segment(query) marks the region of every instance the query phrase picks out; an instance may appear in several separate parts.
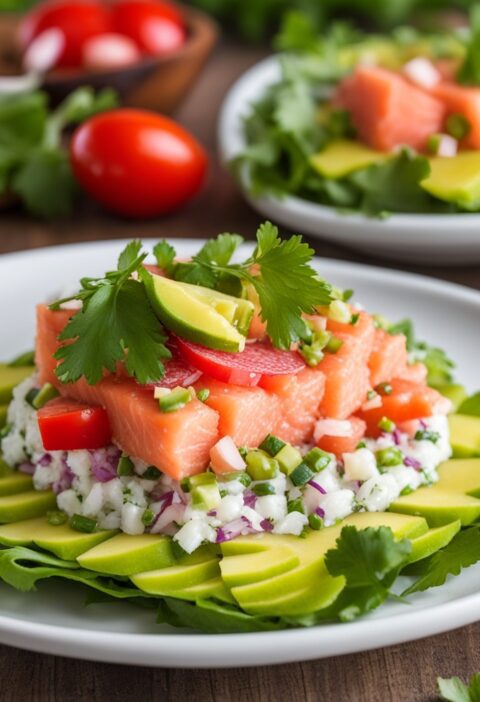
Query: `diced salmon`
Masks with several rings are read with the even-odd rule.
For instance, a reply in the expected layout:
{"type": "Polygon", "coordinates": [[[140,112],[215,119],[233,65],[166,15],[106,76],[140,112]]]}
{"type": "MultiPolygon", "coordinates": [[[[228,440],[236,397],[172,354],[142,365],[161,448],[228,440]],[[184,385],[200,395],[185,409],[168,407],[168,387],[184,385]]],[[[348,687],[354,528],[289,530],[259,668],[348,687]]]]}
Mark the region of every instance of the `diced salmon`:
{"type": "Polygon", "coordinates": [[[403,334],[392,335],[378,328],[375,332],[375,338],[372,352],[368,363],[370,371],[370,377],[372,386],[389,381],[393,378],[400,377],[406,368],[407,362],[407,356],[406,339],[403,334]]]}
{"type": "Polygon", "coordinates": [[[465,148],[480,149],[480,88],[463,86],[452,82],[443,82],[435,86],[430,93],[445,104],[447,114],[452,114],[456,113],[464,116],[470,124],[470,130],[466,136],[461,142],[461,146],[465,148]]]}
{"type": "Polygon", "coordinates": [[[397,376],[398,378],[412,382],[421,385],[425,385],[427,381],[427,377],[428,373],[426,366],[420,362],[411,365],[407,365],[397,376]]]}
{"type": "Polygon", "coordinates": [[[195,399],[183,408],[173,413],[162,413],[151,389],[145,389],[129,378],[108,376],[95,386],[89,385],[82,379],[74,383],[62,385],[53,373],[56,363],[52,357],[58,345],[57,336],[73,311],[54,312],[41,304],[37,309],[37,345],[36,358],[42,382],[52,382],[64,396],[105,408],[109,417],[114,441],[128,454],[154,465],[167,474],[176,479],[200,472],[208,466],[210,450],[219,438],[218,429],[219,418],[217,412],[195,399]]]}
{"type": "Polygon", "coordinates": [[[331,332],[336,336],[340,334],[346,334],[359,342],[359,360],[366,363],[372,351],[375,339],[375,327],[373,319],[368,313],[362,311],[358,313],[358,319],[355,324],[349,323],[343,323],[332,320],[327,320],[327,330],[331,332]]]}
{"type": "Polygon", "coordinates": [[[261,340],[265,338],[266,334],[266,323],[262,321],[261,317],[258,313],[254,313],[251,322],[248,334],[249,339],[261,340]]]}
{"type": "Polygon", "coordinates": [[[392,394],[382,396],[382,403],[380,407],[357,413],[367,424],[367,432],[369,436],[375,436],[379,434],[378,424],[384,416],[389,418],[396,424],[411,420],[430,416],[439,413],[443,413],[448,410],[444,397],[434,389],[405,380],[399,379],[392,379],[390,383],[392,387],[392,394]]]}
{"type": "Polygon", "coordinates": [[[352,429],[351,435],[347,437],[338,437],[323,435],[317,442],[317,446],[323,450],[336,455],[336,456],[340,456],[344,453],[356,451],[355,450],[358,444],[365,435],[366,425],[365,421],[357,417],[350,417],[349,419],[352,429]]]}
{"type": "Polygon", "coordinates": [[[245,387],[224,383],[204,376],[194,385],[196,389],[208,389],[210,393],[205,403],[219,414],[219,431],[221,436],[227,435],[231,436],[237,446],[257,447],[268,433],[272,433],[282,417],[282,403],[279,397],[259,387],[245,387]]]}
{"type": "Polygon", "coordinates": [[[373,148],[382,151],[392,151],[396,146],[407,145],[419,151],[424,150],[428,137],[433,133],[442,131],[445,112],[444,102],[436,97],[411,84],[400,75],[392,71],[375,66],[359,66],[352,75],[343,80],[340,84],[334,100],[335,104],[348,111],[361,139],[373,148]]]}

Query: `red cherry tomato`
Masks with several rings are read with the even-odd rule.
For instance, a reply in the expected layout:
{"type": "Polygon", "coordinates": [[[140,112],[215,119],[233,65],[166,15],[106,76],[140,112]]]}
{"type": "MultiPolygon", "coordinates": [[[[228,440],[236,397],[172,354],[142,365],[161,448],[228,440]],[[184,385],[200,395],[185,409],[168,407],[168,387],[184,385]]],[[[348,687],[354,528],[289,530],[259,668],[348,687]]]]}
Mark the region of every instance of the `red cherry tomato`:
{"type": "Polygon", "coordinates": [[[254,386],[258,384],[263,375],[268,376],[295,374],[304,368],[305,364],[299,355],[295,352],[279,350],[265,344],[247,344],[243,352],[237,353],[229,353],[210,349],[184,340],[176,337],[179,352],[186,360],[199,370],[213,378],[227,383],[246,386],[254,386]]]}
{"type": "Polygon", "coordinates": [[[149,217],[173,211],[196,194],[204,181],[207,167],[207,157],[203,148],[189,133],[169,118],[145,111],[129,109],[118,109],[98,115],[83,123],[74,133],[71,143],[71,161],[74,173],[81,186],[95,199],[107,208],[119,214],[132,217],[149,217]]]}
{"type": "Polygon", "coordinates": [[[63,450],[99,449],[111,443],[112,436],[108,417],[106,411],[101,407],[94,407],[64,398],[58,397],[45,404],[37,413],[38,422],[44,448],[48,451],[63,450]]]}
{"type": "Polygon", "coordinates": [[[65,45],[57,62],[57,66],[78,68],[82,65],[84,44],[90,38],[111,31],[111,16],[108,6],[94,0],[48,0],[35,8],[22,19],[19,29],[19,40],[23,49],[27,48],[31,41],[44,31],[51,28],[57,28],[65,35],[65,45]]]}
{"type": "Polygon", "coordinates": [[[160,0],[120,0],[113,5],[112,18],[114,30],[133,39],[144,52],[153,55],[164,55],[174,51],[184,44],[186,37],[186,29],[181,12],[171,3],[160,0]]]}

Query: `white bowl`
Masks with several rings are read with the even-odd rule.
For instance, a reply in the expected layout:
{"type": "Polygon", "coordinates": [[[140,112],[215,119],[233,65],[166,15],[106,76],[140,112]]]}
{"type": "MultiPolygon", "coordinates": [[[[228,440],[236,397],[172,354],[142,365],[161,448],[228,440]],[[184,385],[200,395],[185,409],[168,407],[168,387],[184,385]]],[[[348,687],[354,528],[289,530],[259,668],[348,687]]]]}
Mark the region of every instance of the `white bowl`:
{"type": "MultiPolygon", "coordinates": [[[[480,214],[395,214],[386,219],[376,219],[360,215],[339,213],[335,208],[321,205],[292,196],[279,199],[269,196],[253,198],[243,185],[245,196],[252,206],[263,215],[294,230],[374,255],[416,264],[440,265],[444,264],[451,265],[472,264],[480,262],[480,214]]],[[[262,95],[267,87],[280,79],[280,67],[278,57],[273,56],[253,66],[233,85],[225,99],[221,110],[218,129],[219,144],[222,160],[227,163],[244,150],[246,144],[241,121],[249,113],[250,105],[262,95]]]]}

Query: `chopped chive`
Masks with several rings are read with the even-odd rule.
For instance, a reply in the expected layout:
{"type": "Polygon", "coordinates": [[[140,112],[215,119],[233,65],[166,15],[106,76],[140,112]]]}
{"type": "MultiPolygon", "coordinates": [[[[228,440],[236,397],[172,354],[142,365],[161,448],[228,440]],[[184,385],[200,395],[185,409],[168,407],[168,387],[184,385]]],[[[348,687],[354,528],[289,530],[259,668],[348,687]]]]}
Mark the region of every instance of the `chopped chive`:
{"type": "Polygon", "coordinates": [[[383,396],[387,396],[392,394],[393,390],[393,388],[391,384],[387,382],[384,382],[379,384],[375,387],[375,391],[379,394],[383,396]]]}
{"type": "Polygon", "coordinates": [[[72,529],[80,532],[87,533],[93,533],[97,527],[97,523],[95,519],[89,518],[79,514],[74,514],[70,519],[69,523],[72,529]]]}
{"type": "Polygon", "coordinates": [[[158,399],[160,410],[165,413],[173,412],[183,408],[192,398],[191,394],[188,389],[179,387],[173,390],[167,395],[163,396],[158,399]]]}
{"type": "Polygon", "coordinates": [[[393,467],[391,466],[399,465],[403,463],[403,455],[399,448],[393,447],[387,447],[376,452],[376,457],[378,465],[382,467],[393,467]]]}
{"type": "Polygon", "coordinates": [[[134,465],[132,461],[128,455],[122,454],[117,467],[117,476],[129,476],[134,474],[134,465]]]}
{"type": "Polygon", "coordinates": [[[336,336],[332,336],[327,343],[326,348],[325,346],[327,352],[334,354],[338,352],[342,346],[343,345],[343,341],[337,337],[336,336]]]}
{"type": "Polygon", "coordinates": [[[303,486],[310,480],[314,477],[315,473],[304,461],[289,475],[290,479],[295,486],[303,486]]]}
{"type": "Polygon", "coordinates": [[[210,394],[210,390],[208,388],[205,388],[198,390],[196,394],[198,400],[202,402],[205,402],[208,398],[210,394]]]}
{"type": "Polygon", "coordinates": [[[316,473],[319,473],[330,465],[332,458],[332,456],[326,452],[317,447],[310,450],[303,458],[303,463],[316,473]]]}
{"type": "Polygon", "coordinates": [[[16,357],[11,361],[8,364],[9,367],[14,367],[35,366],[35,355],[34,351],[28,351],[16,357]]]}
{"type": "Polygon", "coordinates": [[[300,514],[305,514],[305,508],[303,502],[301,498],[297,498],[297,499],[289,501],[288,501],[287,505],[287,509],[288,513],[297,512],[302,513],[300,514]]]}
{"type": "Polygon", "coordinates": [[[367,446],[366,442],[363,440],[361,440],[356,446],[356,450],[364,448],[368,447],[367,446]]]}
{"type": "Polygon", "coordinates": [[[378,428],[382,430],[383,432],[387,433],[391,433],[395,430],[396,426],[394,422],[388,418],[386,417],[382,417],[378,424],[378,428]]]}
{"type": "Polygon", "coordinates": [[[150,509],[146,509],[143,514],[142,517],[142,522],[146,527],[150,526],[153,522],[155,518],[155,513],[150,509]]]}
{"type": "Polygon", "coordinates": [[[31,407],[35,408],[34,402],[36,398],[40,391],[38,388],[31,388],[27,393],[24,398],[26,403],[30,405],[31,407]]]}
{"type": "Polygon", "coordinates": [[[47,520],[50,525],[57,526],[64,524],[68,518],[67,514],[61,510],[53,510],[47,512],[47,520]]]}
{"type": "Polygon", "coordinates": [[[422,430],[418,430],[415,434],[415,438],[416,441],[429,441],[435,444],[440,440],[440,433],[426,429],[422,430]]]}
{"type": "Polygon", "coordinates": [[[219,492],[220,496],[222,499],[228,495],[229,494],[227,490],[223,489],[222,488],[219,492]]]}
{"type": "Polygon", "coordinates": [[[149,480],[157,480],[159,479],[161,475],[161,471],[157,468],[155,466],[151,465],[152,466],[148,466],[146,470],[142,473],[142,479],[149,480]]]}
{"type": "Polygon", "coordinates": [[[269,433],[262,442],[259,447],[262,450],[269,454],[270,456],[275,457],[277,453],[286,446],[286,443],[277,437],[269,433]]]}
{"type": "Polygon", "coordinates": [[[323,528],[324,522],[322,518],[318,515],[315,513],[311,513],[308,518],[309,526],[314,530],[319,530],[323,528]]]}
{"type": "Polygon", "coordinates": [[[351,315],[350,324],[352,325],[356,325],[358,322],[360,318],[360,314],[359,313],[355,313],[351,315]]]}
{"type": "Polygon", "coordinates": [[[273,484],[266,482],[262,482],[264,483],[259,483],[251,487],[252,492],[258,496],[264,496],[271,495],[275,494],[275,488],[273,484]]]}
{"type": "Polygon", "coordinates": [[[412,487],[408,485],[401,490],[400,495],[401,496],[409,495],[410,494],[414,491],[412,487]]]}
{"type": "Polygon", "coordinates": [[[457,113],[453,113],[448,116],[445,124],[447,133],[454,138],[459,140],[464,138],[469,133],[471,129],[471,125],[469,121],[464,115],[457,113]]]}
{"type": "Polygon", "coordinates": [[[36,394],[31,404],[36,409],[41,409],[45,404],[59,395],[59,393],[55,387],[50,383],[45,383],[42,387],[36,394]]]}
{"type": "Polygon", "coordinates": [[[250,476],[246,472],[242,472],[234,476],[244,487],[248,487],[251,484],[252,480],[250,476]]]}

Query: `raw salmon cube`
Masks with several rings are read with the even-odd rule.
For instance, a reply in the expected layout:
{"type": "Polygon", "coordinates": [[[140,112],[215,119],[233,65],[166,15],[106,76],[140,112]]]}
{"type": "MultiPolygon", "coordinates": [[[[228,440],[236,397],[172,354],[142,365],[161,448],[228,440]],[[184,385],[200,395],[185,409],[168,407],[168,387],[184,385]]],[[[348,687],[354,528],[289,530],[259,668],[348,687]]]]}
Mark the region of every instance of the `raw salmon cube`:
{"type": "Polygon", "coordinates": [[[366,423],[358,417],[350,417],[349,421],[351,425],[351,435],[346,437],[331,436],[325,435],[319,438],[316,445],[323,450],[341,457],[342,453],[354,452],[358,444],[365,435],[366,427],[366,423]]]}
{"type": "Polygon", "coordinates": [[[431,94],[444,103],[448,115],[453,114],[460,114],[465,117],[470,126],[470,130],[464,139],[460,140],[463,148],[480,149],[480,88],[474,87],[468,87],[449,82],[443,82],[431,89],[431,94]]]}
{"type": "Polygon", "coordinates": [[[389,381],[395,377],[400,377],[402,373],[406,368],[407,358],[406,337],[402,334],[392,335],[378,328],[375,332],[375,339],[372,353],[369,359],[370,376],[372,386],[389,381]]]}

